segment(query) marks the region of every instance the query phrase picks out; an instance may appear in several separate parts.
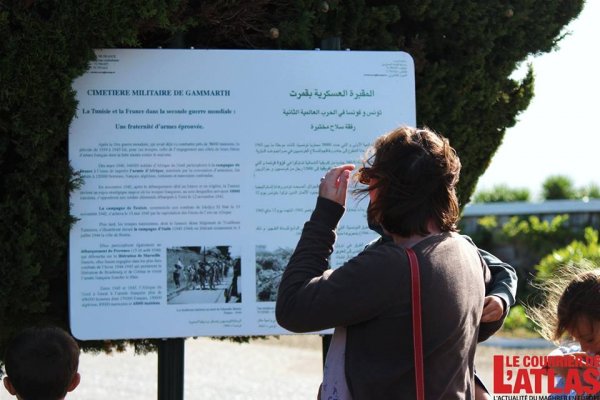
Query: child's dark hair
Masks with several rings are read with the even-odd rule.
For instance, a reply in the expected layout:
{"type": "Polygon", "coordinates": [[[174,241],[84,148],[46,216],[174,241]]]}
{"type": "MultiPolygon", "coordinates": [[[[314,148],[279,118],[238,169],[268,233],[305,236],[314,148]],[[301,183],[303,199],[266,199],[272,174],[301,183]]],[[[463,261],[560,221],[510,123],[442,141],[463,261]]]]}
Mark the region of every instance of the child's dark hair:
{"type": "Polygon", "coordinates": [[[558,303],[557,310],[557,323],[554,334],[555,338],[559,338],[566,332],[571,330],[577,320],[581,317],[586,317],[592,320],[600,320],[600,270],[594,270],[579,274],[567,285],[558,303]]]}
{"type": "Polygon", "coordinates": [[[25,400],[55,400],[65,397],[69,387],[78,369],[80,349],[76,341],[65,331],[56,327],[35,327],[25,329],[12,339],[7,348],[4,359],[6,374],[19,396],[25,400]]]}
{"type": "Polygon", "coordinates": [[[575,326],[576,322],[582,317],[592,320],[600,320],[600,269],[584,259],[576,264],[572,263],[562,267],[555,275],[539,285],[545,297],[541,306],[527,308],[527,314],[539,327],[540,335],[549,340],[558,341],[575,326]]]}

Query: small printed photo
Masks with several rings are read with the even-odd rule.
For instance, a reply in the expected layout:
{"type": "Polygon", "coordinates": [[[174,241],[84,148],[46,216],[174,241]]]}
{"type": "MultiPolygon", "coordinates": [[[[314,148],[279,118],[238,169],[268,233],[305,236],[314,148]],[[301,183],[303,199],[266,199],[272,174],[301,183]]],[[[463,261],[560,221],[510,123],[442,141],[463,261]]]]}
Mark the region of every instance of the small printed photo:
{"type": "Polygon", "coordinates": [[[256,245],[256,289],[258,302],[275,302],[280,282],[284,271],[294,250],[293,248],[278,248],[274,250],[268,250],[267,245],[256,245]]]}
{"type": "Polygon", "coordinates": [[[167,262],[167,304],[192,304],[215,303],[241,303],[242,299],[241,286],[241,263],[240,250],[232,246],[225,245],[221,246],[188,246],[167,248],[166,258],[167,262]]]}

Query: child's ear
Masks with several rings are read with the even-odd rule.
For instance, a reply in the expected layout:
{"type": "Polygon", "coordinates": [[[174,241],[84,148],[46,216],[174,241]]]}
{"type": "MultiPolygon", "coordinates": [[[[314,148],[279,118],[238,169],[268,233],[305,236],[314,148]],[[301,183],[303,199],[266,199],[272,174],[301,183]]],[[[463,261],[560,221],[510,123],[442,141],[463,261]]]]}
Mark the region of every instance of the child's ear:
{"type": "Polygon", "coordinates": [[[14,387],[7,376],[3,380],[3,381],[4,386],[6,389],[12,396],[16,396],[17,393],[14,387]]]}
{"type": "Polygon", "coordinates": [[[72,391],[79,385],[80,381],[81,378],[79,373],[75,373],[69,386],[67,390],[67,392],[71,392],[72,391]]]}

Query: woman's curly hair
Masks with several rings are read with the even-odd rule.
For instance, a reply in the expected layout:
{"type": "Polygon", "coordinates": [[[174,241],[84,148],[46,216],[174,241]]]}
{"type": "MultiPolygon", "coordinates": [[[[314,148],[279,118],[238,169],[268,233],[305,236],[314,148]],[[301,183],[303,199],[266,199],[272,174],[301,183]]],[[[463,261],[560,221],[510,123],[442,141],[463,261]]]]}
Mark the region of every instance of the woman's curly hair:
{"type": "Polygon", "coordinates": [[[364,155],[363,166],[355,175],[355,179],[369,187],[355,189],[354,194],[365,194],[372,190],[377,190],[376,200],[371,203],[368,210],[369,221],[373,221],[384,227],[386,231],[405,237],[415,234],[424,235],[429,234],[427,227],[429,221],[433,220],[442,231],[457,231],[457,225],[460,210],[456,192],[461,166],[459,158],[447,139],[428,129],[418,129],[410,127],[401,127],[378,138],[364,155]]]}

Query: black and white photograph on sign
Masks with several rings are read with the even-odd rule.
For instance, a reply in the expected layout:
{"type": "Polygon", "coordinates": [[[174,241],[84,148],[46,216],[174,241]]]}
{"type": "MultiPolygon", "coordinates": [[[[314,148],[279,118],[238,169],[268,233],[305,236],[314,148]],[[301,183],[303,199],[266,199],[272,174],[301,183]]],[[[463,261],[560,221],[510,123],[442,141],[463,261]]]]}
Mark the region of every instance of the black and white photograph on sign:
{"type": "Polygon", "coordinates": [[[280,247],[275,250],[268,250],[267,245],[256,245],[256,280],[257,302],[275,302],[281,278],[286,267],[293,252],[293,248],[282,248],[280,247]]]}
{"type": "Polygon", "coordinates": [[[241,260],[238,250],[234,251],[231,246],[225,245],[221,246],[188,246],[167,248],[167,304],[228,303],[241,303],[242,299],[241,286],[241,260]]]}

